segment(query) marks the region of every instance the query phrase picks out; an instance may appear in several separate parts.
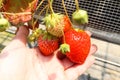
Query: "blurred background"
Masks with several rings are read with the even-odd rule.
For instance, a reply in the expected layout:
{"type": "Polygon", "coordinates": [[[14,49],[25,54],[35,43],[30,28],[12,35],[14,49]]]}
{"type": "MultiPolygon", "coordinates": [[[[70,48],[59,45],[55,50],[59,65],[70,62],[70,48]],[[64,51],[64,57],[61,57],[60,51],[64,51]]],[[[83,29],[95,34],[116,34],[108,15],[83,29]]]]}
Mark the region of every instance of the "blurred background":
{"type": "MultiPolygon", "coordinates": [[[[86,71],[83,75],[79,76],[77,80],[120,80],[120,1],[118,0],[78,0],[80,8],[85,10],[88,12],[89,18],[89,22],[87,25],[75,26],[77,27],[86,30],[88,30],[93,33],[92,34],[91,41],[92,43],[97,45],[98,46],[98,50],[95,54],[96,61],[95,62],[91,67],[91,68],[86,71]]],[[[0,51],[10,42],[15,35],[15,27],[12,27],[5,32],[1,32],[0,35],[0,51]]],[[[74,0],[64,0],[67,11],[71,19],[71,15],[76,8],[75,9],[75,4],[74,0]]],[[[53,4],[53,8],[55,12],[63,13],[64,15],[64,11],[61,0],[54,0],[53,4]]],[[[45,6],[47,4],[47,0],[45,0],[42,5],[36,12],[34,16],[35,18],[39,19],[40,24],[41,22],[41,20],[44,15],[44,11],[40,17],[38,14],[45,6]]],[[[41,0],[39,0],[40,3],[41,0]]]]}

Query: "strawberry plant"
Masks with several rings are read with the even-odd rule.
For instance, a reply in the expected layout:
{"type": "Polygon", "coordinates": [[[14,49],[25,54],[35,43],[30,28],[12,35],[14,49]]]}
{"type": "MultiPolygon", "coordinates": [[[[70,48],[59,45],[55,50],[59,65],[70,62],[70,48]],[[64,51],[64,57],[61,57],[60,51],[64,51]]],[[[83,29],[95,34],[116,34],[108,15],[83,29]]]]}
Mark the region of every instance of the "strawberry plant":
{"type": "Polygon", "coordinates": [[[68,19],[68,17],[64,15],[59,13],[55,13],[53,10],[52,5],[53,0],[48,0],[50,6],[49,6],[51,13],[45,16],[45,18],[43,19],[46,26],[48,32],[53,35],[57,37],[62,37],[64,32],[65,31],[69,30],[71,27],[71,25],[68,19]]]}
{"type": "Polygon", "coordinates": [[[91,43],[90,42],[90,38],[88,34],[85,31],[81,30],[75,30],[73,25],[72,23],[73,22],[74,24],[81,25],[88,23],[88,16],[87,11],[80,9],[77,0],[75,0],[76,6],[76,11],[72,14],[72,22],[71,22],[71,21],[67,13],[67,12],[66,8],[64,4],[64,0],[62,0],[63,7],[65,12],[65,14],[58,13],[54,12],[53,7],[52,9],[53,1],[54,0],[47,0],[48,4],[40,11],[38,15],[40,16],[44,10],[46,10],[46,14],[42,20],[43,24],[44,24],[46,29],[44,30],[40,29],[39,26],[38,19],[34,19],[33,16],[35,14],[35,10],[37,10],[41,5],[44,1],[45,0],[41,0],[39,4],[38,3],[38,0],[1,0],[0,3],[1,16],[4,16],[0,18],[0,31],[4,31],[10,26],[10,22],[13,25],[17,26],[22,24],[23,26],[27,21],[28,27],[28,28],[32,30],[32,34],[29,35],[28,40],[28,41],[33,42],[37,42],[38,47],[40,51],[43,55],[48,56],[54,53],[55,50],[59,49],[61,51],[58,51],[58,58],[63,59],[66,57],[72,61],[72,62],[81,64],[84,63],[85,60],[89,53],[91,43]],[[38,5],[37,7],[37,3],[38,5]]]}

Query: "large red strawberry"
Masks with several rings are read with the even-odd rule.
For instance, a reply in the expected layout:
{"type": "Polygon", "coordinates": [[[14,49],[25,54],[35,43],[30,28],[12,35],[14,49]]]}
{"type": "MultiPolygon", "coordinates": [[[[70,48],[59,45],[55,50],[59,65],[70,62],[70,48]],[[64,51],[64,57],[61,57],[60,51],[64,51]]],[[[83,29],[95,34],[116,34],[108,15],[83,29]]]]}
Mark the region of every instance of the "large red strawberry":
{"type": "Polygon", "coordinates": [[[59,45],[58,41],[59,41],[56,37],[51,35],[47,33],[48,34],[40,35],[40,37],[38,39],[38,43],[39,49],[43,55],[47,56],[53,54],[56,49],[58,49],[59,45]]]}
{"type": "Polygon", "coordinates": [[[44,21],[47,28],[47,31],[51,34],[57,37],[59,37],[63,36],[63,33],[68,30],[71,29],[71,25],[69,20],[67,16],[57,13],[53,13],[48,15],[44,18],[44,21]]]}
{"type": "Polygon", "coordinates": [[[65,53],[66,55],[72,62],[81,64],[84,63],[85,60],[89,53],[90,49],[91,42],[90,39],[89,35],[84,31],[80,30],[77,30],[77,31],[73,29],[72,29],[68,31],[67,31],[64,36],[65,43],[61,45],[61,48],[60,46],[62,53],[65,53]]]}
{"type": "Polygon", "coordinates": [[[2,9],[4,13],[4,17],[6,18],[13,24],[23,23],[27,21],[31,20],[32,16],[32,14],[35,10],[38,2],[38,0],[4,0],[3,2],[2,9]]]}

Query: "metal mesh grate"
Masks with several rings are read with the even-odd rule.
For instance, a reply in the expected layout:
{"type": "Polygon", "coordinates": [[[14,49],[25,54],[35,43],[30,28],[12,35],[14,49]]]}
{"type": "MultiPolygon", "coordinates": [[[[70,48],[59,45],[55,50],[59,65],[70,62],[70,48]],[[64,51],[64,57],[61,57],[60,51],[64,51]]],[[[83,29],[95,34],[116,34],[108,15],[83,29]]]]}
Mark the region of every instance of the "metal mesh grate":
{"type": "MultiPolygon", "coordinates": [[[[99,0],[90,1],[88,0],[79,0],[80,7],[83,9],[87,10],[89,15],[89,23],[88,27],[90,27],[104,31],[112,32],[116,33],[120,33],[120,1],[116,0],[101,0],[103,1],[99,0]]],[[[65,4],[69,15],[70,15],[70,17],[73,12],[74,10],[75,12],[75,5],[74,0],[65,0],[65,4]]],[[[54,11],[57,12],[64,13],[64,12],[61,0],[54,0],[53,7],[54,11]]],[[[47,4],[47,1],[45,1],[40,9],[42,9],[44,6],[45,5],[47,4]]]]}
{"type": "MultiPolygon", "coordinates": [[[[106,36],[103,34],[103,30],[105,32],[111,33],[115,33],[116,36],[116,33],[119,37],[120,31],[120,1],[118,0],[91,0],[93,1],[87,0],[78,0],[79,2],[80,8],[84,9],[88,11],[89,19],[89,24],[86,26],[85,27],[91,28],[102,31],[102,35],[106,36]]],[[[76,7],[75,9],[75,4],[74,0],[64,0],[65,2],[66,8],[69,15],[71,18],[71,14],[75,11],[76,7]]],[[[54,0],[53,4],[53,8],[55,12],[64,13],[64,10],[62,4],[62,0],[54,0]]],[[[37,12],[37,13],[43,9],[43,7],[47,4],[47,0],[45,1],[44,2],[37,12]]],[[[117,37],[116,41],[120,40],[120,38],[118,39],[117,37]]],[[[43,15],[44,17],[44,14],[43,15]]],[[[114,39],[113,40],[114,42],[114,39]]]]}
{"type": "Polygon", "coordinates": [[[102,31],[106,31],[111,32],[120,33],[120,2],[118,1],[113,0],[115,1],[110,0],[112,1],[108,0],[103,0],[105,1],[92,1],[94,2],[90,1],[83,1],[83,4],[81,4],[81,8],[83,5],[83,8],[87,9],[90,16],[89,15],[90,19],[89,17],[90,24],[89,27],[91,27],[102,30],[102,31]]]}

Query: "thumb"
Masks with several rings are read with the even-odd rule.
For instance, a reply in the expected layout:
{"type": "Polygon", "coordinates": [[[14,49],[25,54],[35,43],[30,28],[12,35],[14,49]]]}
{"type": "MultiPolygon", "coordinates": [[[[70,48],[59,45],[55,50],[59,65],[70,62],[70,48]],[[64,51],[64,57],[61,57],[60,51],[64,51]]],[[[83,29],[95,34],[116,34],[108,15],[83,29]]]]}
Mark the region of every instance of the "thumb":
{"type": "Polygon", "coordinates": [[[23,26],[19,27],[19,28],[16,35],[11,42],[7,47],[8,49],[11,48],[16,48],[26,46],[27,41],[27,37],[29,33],[29,29],[28,31],[27,26],[23,26]]]}
{"type": "Polygon", "coordinates": [[[12,43],[19,44],[19,46],[22,45],[26,45],[27,41],[27,37],[29,33],[29,31],[27,27],[27,26],[24,25],[24,26],[19,27],[19,29],[17,33],[12,42],[12,43]]]}

